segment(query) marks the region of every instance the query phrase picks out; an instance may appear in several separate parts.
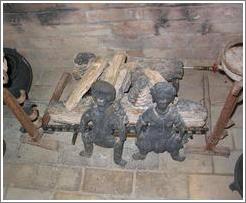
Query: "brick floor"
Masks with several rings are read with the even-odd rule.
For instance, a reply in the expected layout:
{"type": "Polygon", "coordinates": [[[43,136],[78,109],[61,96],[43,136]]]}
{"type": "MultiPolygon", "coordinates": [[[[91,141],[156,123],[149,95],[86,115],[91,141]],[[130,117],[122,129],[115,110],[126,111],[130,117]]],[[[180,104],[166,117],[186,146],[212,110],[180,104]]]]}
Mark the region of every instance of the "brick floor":
{"type": "MultiPolygon", "coordinates": [[[[157,170],[159,167],[159,155],[155,153],[152,152],[148,154],[145,160],[141,160],[137,161],[132,158],[132,155],[139,150],[135,144],[135,138],[131,138],[127,140],[124,145],[123,157],[126,161],[127,159],[127,165],[124,167],[128,169],[132,169],[151,170],[157,170]]],[[[114,164],[113,166],[119,168],[120,166],[114,164]]]]}
{"type": "Polygon", "coordinates": [[[7,145],[6,151],[4,157],[5,155],[6,162],[9,162],[18,161],[18,160],[20,156],[19,154],[20,144],[16,143],[12,143],[5,140],[8,144],[7,145]]]}
{"type": "Polygon", "coordinates": [[[34,177],[35,171],[35,166],[26,164],[12,164],[4,163],[3,168],[3,181],[4,185],[9,186],[19,187],[24,188],[32,188],[32,178],[34,177]]]}
{"type": "MultiPolygon", "coordinates": [[[[204,200],[219,199],[242,199],[236,191],[232,192],[228,187],[233,180],[233,171],[235,163],[242,150],[243,132],[242,105],[237,108],[232,118],[236,125],[228,130],[229,136],[220,142],[220,146],[228,146],[231,150],[231,156],[227,158],[216,156],[209,156],[194,154],[186,154],[186,160],[182,162],[173,161],[168,153],[159,154],[149,153],[146,159],[142,161],[134,161],[131,156],[137,149],[134,138],[129,138],[125,143],[123,157],[128,163],[125,168],[120,167],[113,162],[113,150],[95,146],[93,155],[90,159],[79,156],[79,152],[84,148],[79,136],[75,146],[71,144],[72,133],[55,133],[51,135],[44,135],[48,138],[58,142],[58,150],[54,151],[47,150],[31,145],[20,143],[20,136],[22,135],[19,131],[20,125],[5,105],[3,111],[4,116],[3,123],[3,136],[7,143],[7,150],[3,162],[4,199],[27,199],[81,200],[124,200],[151,199],[155,200],[166,199],[200,199],[204,200]]],[[[37,103],[42,116],[55,85],[55,81],[49,81],[56,75],[55,70],[51,73],[44,69],[42,73],[35,72],[35,80],[30,93],[30,98],[37,103]]],[[[212,106],[212,125],[214,125],[219,115],[225,97],[232,83],[228,77],[220,73],[208,72],[209,78],[212,106]]],[[[198,101],[202,100],[202,71],[185,70],[184,78],[180,83],[180,97],[198,101]]],[[[194,135],[194,139],[188,144],[204,146],[204,135],[194,135]]]]}
{"type": "MultiPolygon", "coordinates": [[[[3,107],[3,113],[4,117],[3,118],[3,123],[5,119],[8,118],[15,118],[10,109],[7,108],[5,104],[3,107]]],[[[8,124],[11,125],[11,123],[8,124]]],[[[8,123],[7,121],[6,124],[8,123]]]]}
{"type": "MultiPolygon", "coordinates": [[[[84,149],[82,145],[73,145],[69,145],[68,144],[60,154],[61,156],[59,162],[62,164],[70,166],[88,166],[103,167],[108,168],[112,167],[113,162],[113,158],[112,153],[113,155],[113,149],[105,149],[101,147],[97,146],[94,145],[94,147],[93,154],[91,158],[82,157],[78,154],[84,149]]],[[[79,136],[78,139],[80,139],[79,136]]]]}
{"type": "Polygon", "coordinates": [[[228,129],[229,135],[233,137],[233,139],[236,151],[237,150],[239,150],[243,149],[243,128],[237,128],[235,127],[233,128],[229,130],[228,129]]]}
{"type": "Polygon", "coordinates": [[[182,80],[180,82],[180,86],[186,85],[193,85],[197,87],[201,87],[203,80],[203,71],[189,69],[185,69],[184,72],[184,76],[182,80]],[[192,80],[192,84],[191,83],[192,80]]]}
{"type": "Polygon", "coordinates": [[[49,190],[43,190],[27,189],[19,188],[9,187],[7,191],[6,198],[6,199],[11,200],[44,200],[48,200],[52,199],[53,195],[53,192],[49,190]]]}
{"type": "Polygon", "coordinates": [[[81,189],[86,192],[91,192],[95,193],[123,195],[129,195],[132,193],[133,181],[133,173],[128,171],[121,171],[100,169],[86,168],[82,187],[81,189]]]}
{"type": "Polygon", "coordinates": [[[225,103],[227,96],[229,92],[229,88],[226,86],[218,85],[220,86],[210,86],[210,94],[211,104],[214,105],[221,105],[219,104],[223,105],[225,103]]]}
{"type": "Polygon", "coordinates": [[[169,173],[162,172],[164,173],[150,172],[137,172],[136,177],[136,194],[137,198],[144,199],[187,199],[188,197],[188,189],[187,191],[188,180],[187,176],[183,174],[173,173],[169,171],[167,172],[169,173]]]}
{"type": "MultiPolygon", "coordinates": [[[[53,189],[55,187],[56,183],[57,170],[56,167],[49,166],[45,165],[44,166],[38,165],[35,170],[34,176],[32,182],[34,188],[49,189],[53,189]]],[[[30,178],[32,178],[31,176],[30,178]]]]}
{"type": "Polygon", "coordinates": [[[52,87],[52,91],[54,90],[56,85],[60,78],[62,74],[62,72],[58,73],[60,72],[54,71],[43,71],[43,72],[40,78],[39,79],[38,84],[40,85],[44,84],[42,85],[50,86],[52,87]]]}
{"type": "Polygon", "coordinates": [[[230,88],[233,83],[233,82],[223,71],[219,71],[217,72],[207,72],[209,80],[210,87],[221,86],[225,86],[229,88],[230,88]]]}
{"type": "Polygon", "coordinates": [[[232,119],[235,123],[235,127],[239,128],[243,128],[243,112],[242,114],[243,110],[243,105],[241,104],[239,104],[236,109],[233,115],[232,114],[232,119]]]}
{"type": "Polygon", "coordinates": [[[56,164],[58,161],[59,156],[59,152],[58,151],[48,150],[40,147],[27,144],[23,144],[20,146],[18,160],[16,160],[20,162],[31,163],[39,163],[52,164],[56,164]],[[34,152],[35,150],[35,153],[31,153],[34,152]]]}
{"type": "Polygon", "coordinates": [[[240,195],[235,191],[233,192],[230,190],[228,186],[233,182],[233,176],[229,176],[209,175],[190,175],[189,178],[189,185],[190,197],[191,199],[195,199],[220,200],[226,200],[241,199],[240,195]]]}
{"type": "Polygon", "coordinates": [[[62,191],[62,192],[59,191],[55,193],[53,199],[56,200],[99,200],[108,199],[106,198],[102,195],[94,194],[87,194],[76,192],[64,191],[66,192],[62,191]]]}
{"type": "Polygon", "coordinates": [[[48,103],[48,102],[50,99],[54,90],[55,89],[51,86],[35,85],[34,84],[31,88],[31,90],[29,94],[29,98],[33,101],[39,101],[48,103]]]}
{"type": "Polygon", "coordinates": [[[81,168],[64,167],[60,167],[58,170],[57,180],[56,185],[56,189],[71,191],[75,191],[79,190],[83,173],[81,168]]]}
{"type": "Polygon", "coordinates": [[[229,157],[228,158],[219,156],[214,156],[213,158],[214,168],[214,172],[218,174],[234,174],[234,170],[236,162],[240,155],[241,155],[242,151],[232,151],[229,157]]]}
{"type": "Polygon", "coordinates": [[[216,122],[218,119],[221,111],[223,107],[223,104],[219,105],[212,105],[211,108],[211,117],[212,127],[214,127],[216,123],[216,122]]]}
{"type": "Polygon", "coordinates": [[[161,154],[160,157],[160,170],[169,172],[182,173],[212,173],[213,169],[212,168],[212,158],[213,157],[209,156],[194,154],[187,154],[184,162],[173,161],[170,155],[168,154],[161,154]]]}

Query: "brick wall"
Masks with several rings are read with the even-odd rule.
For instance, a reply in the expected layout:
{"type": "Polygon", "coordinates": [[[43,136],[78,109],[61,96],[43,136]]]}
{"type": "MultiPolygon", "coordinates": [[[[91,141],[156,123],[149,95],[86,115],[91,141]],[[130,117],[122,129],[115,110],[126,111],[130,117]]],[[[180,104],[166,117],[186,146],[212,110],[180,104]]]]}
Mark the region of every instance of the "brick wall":
{"type": "Polygon", "coordinates": [[[110,55],[116,50],[126,50],[129,56],[138,56],[164,58],[177,58],[182,60],[186,66],[207,66],[213,64],[217,56],[219,51],[227,41],[243,33],[243,4],[149,4],[145,3],[137,4],[56,4],[4,4],[4,11],[3,42],[5,47],[10,47],[15,48],[28,59],[34,68],[39,69],[66,68],[68,69],[72,67],[73,56],[77,53],[83,51],[90,51],[102,55],[110,55]]]}

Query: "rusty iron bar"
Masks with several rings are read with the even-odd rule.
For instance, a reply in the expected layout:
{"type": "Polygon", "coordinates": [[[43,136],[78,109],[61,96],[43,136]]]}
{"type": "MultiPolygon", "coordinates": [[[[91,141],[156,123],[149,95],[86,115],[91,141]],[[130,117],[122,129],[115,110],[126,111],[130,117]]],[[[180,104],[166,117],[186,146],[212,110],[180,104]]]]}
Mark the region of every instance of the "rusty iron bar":
{"type": "MultiPolygon", "coordinates": [[[[58,102],[66,86],[70,81],[72,77],[72,75],[70,73],[66,72],[64,72],[59,80],[53,93],[49,102],[49,105],[53,103],[58,102]]],[[[49,123],[50,119],[49,112],[48,114],[47,108],[42,119],[42,123],[43,125],[47,125],[49,123]]]]}
{"type": "Polygon", "coordinates": [[[3,98],[4,102],[9,108],[21,124],[26,130],[33,141],[37,141],[39,140],[41,136],[38,130],[29,117],[22,108],[19,104],[15,98],[7,88],[3,88],[3,98]]]}
{"type": "Polygon", "coordinates": [[[238,96],[241,90],[242,90],[242,85],[243,87],[242,81],[236,81],[231,88],[228,95],[225,103],[221,111],[220,115],[212,132],[208,137],[206,148],[208,150],[214,150],[219,141],[224,137],[224,131],[234,110],[237,104],[238,96]]]}

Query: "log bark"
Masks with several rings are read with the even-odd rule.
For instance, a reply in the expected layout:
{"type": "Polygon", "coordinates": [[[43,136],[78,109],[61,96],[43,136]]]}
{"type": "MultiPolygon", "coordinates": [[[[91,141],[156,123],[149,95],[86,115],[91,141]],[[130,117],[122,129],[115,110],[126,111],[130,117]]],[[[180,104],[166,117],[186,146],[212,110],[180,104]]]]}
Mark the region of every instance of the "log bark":
{"type": "Polygon", "coordinates": [[[49,102],[49,104],[51,104],[59,101],[60,98],[65,88],[70,81],[71,81],[72,77],[70,73],[66,72],[64,72],[61,77],[57,84],[56,88],[55,89],[49,102]]]}
{"type": "Polygon", "coordinates": [[[147,68],[143,70],[145,74],[148,78],[151,84],[154,85],[159,82],[167,82],[161,75],[158,71],[152,70],[148,68],[147,68]]]}
{"type": "MultiPolygon", "coordinates": [[[[70,81],[71,81],[72,77],[70,73],[64,72],[61,77],[57,84],[57,85],[53,93],[49,102],[49,106],[50,105],[53,103],[54,103],[58,102],[65,88],[70,81]]],[[[49,112],[48,114],[47,109],[44,114],[42,119],[42,123],[43,125],[47,125],[49,123],[50,119],[49,112]]]]}
{"type": "Polygon", "coordinates": [[[80,122],[81,117],[84,112],[83,113],[83,109],[81,112],[75,112],[74,110],[70,111],[67,110],[64,105],[60,104],[53,104],[55,105],[51,105],[48,110],[50,118],[52,122],[62,123],[73,124],[79,124],[80,122]]]}
{"type": "Polygon", "coordinates": [[[116,99],[121,99],[124,95],[124,93],[128,91],[130,87],[131,83],[131,74],[132,64],[125,63],[121,68],[119,72],[119,74],[117,78],[115,86],[116,92],[116,99]]]}
{"type": "Polygon", "coordinates": [[[120,71],[121,65],[125,63],[126,59],[126,55],[122,53],[117,53],[119,54],[115,54],[112,61],[111,65],[106,69],[104,74],[102,78],[100,79],[106,81],[110,83],[114,86],[115,86],[117,79],[118,76],[120,71]]]}
{"type": "Polygon", "coordinates": [[[75,108],[78,104],[83,95],[89,90],[91,86],[98,78],[102,73],[105,68],[106,68],[108,63],[106,60],[100,58],[99,57],[85,73],[73,91],[66,102],[65,103],[66,108],[70,111],[75,108]]]}

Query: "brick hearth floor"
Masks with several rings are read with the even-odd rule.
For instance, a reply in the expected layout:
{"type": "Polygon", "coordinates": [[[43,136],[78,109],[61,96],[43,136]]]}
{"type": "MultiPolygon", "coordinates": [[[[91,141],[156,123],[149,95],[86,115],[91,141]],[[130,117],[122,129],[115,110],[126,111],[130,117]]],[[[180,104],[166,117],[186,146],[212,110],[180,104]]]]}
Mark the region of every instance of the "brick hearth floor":
{"type": "MultiPolygon", "coordinates": [[[[51,137],[58,142],[59,146],[58,151],[51,151],[27,144],[21,144],[19,140],[21,135],[19,130],[20,125],[8,109],[4,105],[3,135],[7,145],[7,150],[3,161],[4,175],[4,199],[8,200],[21,199],[32,199],[41,200],[46,199],[69,200],[108,199],[205,199],[242,199],[236,191],[232,192],[228,187],[233,180],[233,172],[236,160],[242,152],[243,146],[243,104],[237,107],[232,120],[237,124],[229,130],[229,136],[220,142],[220,145],[227,146],[231,148],[231,154],[229,158],[214,156],[187,154],[187,158],[182,164],[171,160],[169,153],[159,154],[150,153],[145,161],[133,161],[131,156],[137,149],[134,143],[134,138],[129,138],[126,142],[123,156],[128,162],[125,169],[121,168],[113,163],[112,154],[112,150],[96,147],[93,155],[91,159],[82,158],[78,155],[83,146],[79,137],[75,146],[71,144],[72,133],[56,133],[53,135],[44,135],[51,137]]],[[[30,94],[30,99],[36,102],[42,114],[47,105],[50,96],[58,79],[57,72],[53,71],[42,72],[34,75],[34,82],[30,94]]],[[[215,123],[232,82],[224,74],[209,72],[210,93],[212,105],[212,122],[213,126],[215,123]]],[[[180,86],[180,97],[186,98],[197,101],[201,101],[202,97],[202,71],[190,70],[185,70],[185,74],[180,86]]],[[[204,144],[204,135],[196,135],[190,144],[204,144]]]]}

